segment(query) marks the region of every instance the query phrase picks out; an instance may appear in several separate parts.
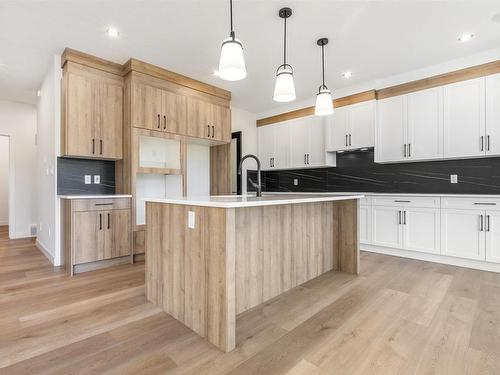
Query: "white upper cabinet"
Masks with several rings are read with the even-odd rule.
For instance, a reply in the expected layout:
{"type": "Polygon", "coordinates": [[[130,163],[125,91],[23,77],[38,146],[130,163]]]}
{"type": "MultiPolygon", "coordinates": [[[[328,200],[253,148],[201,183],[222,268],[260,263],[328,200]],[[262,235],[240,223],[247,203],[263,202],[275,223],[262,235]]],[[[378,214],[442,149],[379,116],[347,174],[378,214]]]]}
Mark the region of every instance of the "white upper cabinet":
{"type": "Polygon", "coordinates": [[[429,160],[443,157],[443,88],[439,87],[415,92],[407,95],[407,119],[406,142],[406,158],[410,160],[429,160]]]}
{"type": "Polygon", "coordinates": [[[485,77],[454,83],[443,87],[444,103],[444,158],[460,157],[464,158],[469,157],[485,155],[485,77]]]}
{"type": "Polygon", "coordinates": [[[356,149],[366,147],[373,147],[374,143],[374,132],[375,112],[376,108],[374,100],[336,108],[334,114],[327,119],[327,135],[328,139],[327,144],[327,151],[339,151],[356,149]]]}
{"type": "Polygon", "coordinates": [[[407,156],[404,148],[407,123],[406,109],[407,103],[407,96],[396,96],[387,99],[379,100],[377,104],[377,129],[375,149],[375,162],[390,162],[401,161],[407,156]]]}
{"type": "Polygon", "coordinates": [[[258,153],[262,166],[262,170],[317,167],[324,166],[335,166],[335,158],[325,152],[324,118],[315,116],[309,116],[302,118],[296,119],[270,125],[262,126],[258,128],[258,153]]]}
{"type": "Polygon", "coordinates": [[[485,120],[486,124],[485,137],[485,149],[486,155],[500,155],[500,74],[487,76],[485,80],[486,90],[486,115],[485,120]]]}

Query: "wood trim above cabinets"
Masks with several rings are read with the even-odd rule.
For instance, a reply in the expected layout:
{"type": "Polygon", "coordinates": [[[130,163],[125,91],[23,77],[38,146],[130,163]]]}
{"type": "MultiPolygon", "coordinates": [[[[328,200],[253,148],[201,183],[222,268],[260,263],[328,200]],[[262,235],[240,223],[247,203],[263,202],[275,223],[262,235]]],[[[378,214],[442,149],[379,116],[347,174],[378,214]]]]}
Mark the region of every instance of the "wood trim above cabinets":
{"type": "MultiPolygon", "coordinates": [[[[265,118],[257,120],[257,127],[268,125],[275,123],[294,119],[309,116],[314,114],[314,106],[312,106],[288,112],[265,118]]],[[[376,90],[370,90],[364,92],[358,93],[344,97],[333,100],[333,104],[335,108],[337,108],[362,102],[376,99],[376,90]]]]}
{"type": "Polygon", "coordinates": [[[149,63],[143,62],[137,59],[131,58],[123,65],[123,75],[125,75],[132,71],[141,73],[164,80],[211,95],[227,100],[231,100],[231,92],[205,83],[188,77],[165,69],[149,63]]]}
{"type": "Polygon", "coordinates": [[[123,66],[120,64],[116,63],[82,52],[66,47],[61,57],[61,68],[69,61],[83,65],[100,70],[117,75],[122,76],[123,66]]]}
{"type": "Polygon", "coordinates": [[[378,90],[376,92],[378,100],[406,94],[431,88],[467,80],[500,73],[500,60],[491,62],[446,73],[434,76],[389,87],[378,90]]]}

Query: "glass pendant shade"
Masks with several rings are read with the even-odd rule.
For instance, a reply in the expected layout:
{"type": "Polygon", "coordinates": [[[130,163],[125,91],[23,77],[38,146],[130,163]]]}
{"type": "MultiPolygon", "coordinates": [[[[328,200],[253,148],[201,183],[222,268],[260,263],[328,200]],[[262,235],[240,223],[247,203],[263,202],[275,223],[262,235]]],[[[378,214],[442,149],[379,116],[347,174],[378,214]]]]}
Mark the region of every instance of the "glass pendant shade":
{"type": "Polygon", "coordinates": [[[333,114],[334,110],[333,105],[331,92],[325,87],[327,86],[322,86],[319,91],[317,95],[315,109],[315,115],[320,116],[325,116],[333,114]]]}
{"type": "Polygon", "coordinates": [[[237,81],[245,78],[247,74],[244,57],[242,45],[238,39],[231,37],[224,39],[221,47],[221,51],[218,70],[218,76],[223,79],[229,81],[237,81]]]}
{"type": "Polygon", "coordinates": [[[288,64],[284,64],[279,67],[276,74],[275,90],[274,91],[273,100],[279,102],[288,102],[292,101],[296,99],[295,89],[293,77],[293,73],[292,68],[288,64]]]}

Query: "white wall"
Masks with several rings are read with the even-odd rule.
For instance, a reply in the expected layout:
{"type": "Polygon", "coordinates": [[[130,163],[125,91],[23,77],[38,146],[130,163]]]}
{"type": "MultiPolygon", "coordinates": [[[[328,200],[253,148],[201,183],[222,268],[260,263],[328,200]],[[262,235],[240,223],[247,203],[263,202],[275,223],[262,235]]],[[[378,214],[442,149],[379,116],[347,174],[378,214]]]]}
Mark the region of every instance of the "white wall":
{"type": "MultiPolygon", "coordinates": [[[[257,138],[256,115],[253,113],[240,109],[232,107],[231,110],[231,114],[232,132],[241,131],[242,133],[241,138],[242,156],[249,154],[253,154],[257,155],[257,138]]],[[[255,170],[256,168],[256,163],[252,160],[246,160],[243,167],[242,186],[242,194],[246,193],[246,172],[248,169],[255,170]]]]}
{"type": "Polygon", "coordinates": [[[0,135],[0,225],[8,225],[8,212],[9,188],[9,137],[0,135]]]}
{"type": "Polygon", "coordinates": [[[30,224],[36,224],[36,209],[35,205],[36,181],[34,177],[36,173],[35,163],[36,159],[35,133],[36,125],[36,107],[32,105],[10,101],[0,100],[0,135],[8,135],[10,138],[11,157],[9,162],[10,166],[9,197],[9,236],[13,238],[29,237],[29,232],[30,224]]]}
{"type": "Polygon", "coordinates": [[[195,144],[190,143],[187,147],[187,185],[186,190],[187,196],[206,196],[210,195],[210,146],[195,144]]]}
{"type": "Polygon", "coordinates": [[[60,56],[55,56],[45,76],[40,91],[40,95],[37,106],[37,137],[38,141],[36,163],[36,175],[39,197],[36,201],[38,214],[37,218],[38,228],[38,234],[37,241],[38,245],[55,265],[61,265],[60,238],[60,216],[59,201],[56,197],[57,176],[56,169],[56,158],[59,152],[60,116],[60,80],[61,76],[60,61],[60,56]]]}

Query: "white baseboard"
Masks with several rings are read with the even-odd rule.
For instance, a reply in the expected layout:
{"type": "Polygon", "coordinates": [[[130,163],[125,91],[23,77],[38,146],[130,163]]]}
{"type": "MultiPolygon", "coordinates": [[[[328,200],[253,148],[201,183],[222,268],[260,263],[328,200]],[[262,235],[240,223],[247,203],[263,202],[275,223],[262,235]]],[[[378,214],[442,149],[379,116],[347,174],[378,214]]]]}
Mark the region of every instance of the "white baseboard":
{"type": "Polygon", "coordinates": [[[0,226],[7,226],[9,224],[8,220],[0,220],[0,226]]]}
{"type": "Polygon", "coordinates": [[[400,257],[420,260],[443,264],[480,270],[500,273],[500,264],[459,258],[442,255],[424,253],[399,249],[390,248],[360,243],[360,250],[371,252],[400,257]]]}
{"type": "Polygon", "coordinates": [[[54,258],[50,253],[46,247],[37,239],[36,241],[36,245],[39,250],[47,257],[50,262],[54,265],[54,258]]]}

